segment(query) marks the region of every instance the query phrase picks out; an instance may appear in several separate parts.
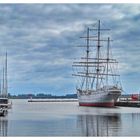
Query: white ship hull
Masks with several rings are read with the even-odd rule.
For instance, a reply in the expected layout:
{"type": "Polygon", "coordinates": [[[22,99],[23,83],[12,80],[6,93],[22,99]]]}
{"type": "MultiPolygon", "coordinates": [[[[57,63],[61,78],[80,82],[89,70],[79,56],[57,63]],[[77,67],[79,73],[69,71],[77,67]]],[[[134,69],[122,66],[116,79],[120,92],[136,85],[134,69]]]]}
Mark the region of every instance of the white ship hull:
{"type": "Polygon", "coordinates": [[[92,106],[99,107],[97,106],[108,107],[113,107],[115,102],[116,102],[118,98],[121,94],[121,90],[119,89],[110,89],[107,91],[108,90],[104,91],[106,90],[90,91],[86,92],[86,91],[79,90],[77,91],[79,104],[81,106],[92,106]]]}

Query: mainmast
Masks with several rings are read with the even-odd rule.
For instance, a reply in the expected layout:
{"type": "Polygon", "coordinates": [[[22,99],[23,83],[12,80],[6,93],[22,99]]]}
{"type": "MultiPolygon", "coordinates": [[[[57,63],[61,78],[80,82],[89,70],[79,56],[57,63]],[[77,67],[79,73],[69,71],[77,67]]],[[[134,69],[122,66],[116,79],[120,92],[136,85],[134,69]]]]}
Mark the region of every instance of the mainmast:
{"type": "Polygon", "coordinates": [[[86,58],[87,62],[86,67],[86,90],[90,89],[89,88],[89,79],[88,75],[89,71],[88,66],[89,52],[89,27],[87,30],[87,47],[86,54],[87,52],[86,58]]]}
{"type": "Polygon", "coordinates": [[[108,84],[108,72],[109,60],[109,52],[110,42],[110,38],[108,36],[107,49],[107,64],[106,77],[106,87],[108,84]]]}
{"type": "Polygon", "coordinates": [[[97,70],[96,68],[97,73],[97,77],[96,90],[99,88],[99,63],[100,55],[99,57],[100,53],[100,19],[98,22],[98,36],[97,49],[97,70]]]}

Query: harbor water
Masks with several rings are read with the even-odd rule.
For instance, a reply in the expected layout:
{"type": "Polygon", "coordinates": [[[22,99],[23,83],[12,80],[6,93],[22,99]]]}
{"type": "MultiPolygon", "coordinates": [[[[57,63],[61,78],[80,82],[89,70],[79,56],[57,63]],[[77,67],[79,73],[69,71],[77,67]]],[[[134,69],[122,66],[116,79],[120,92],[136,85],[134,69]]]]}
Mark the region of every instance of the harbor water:
{"type": "Polygon", "coordinates": [[[77,102],[34,102],[27,102],[27,100],[23,100],[19,99],[20,100],[12,100],[13,105],[6,117],[0,117],[0,136],[68,136],[124,136],[140,136],[140,108],[126,107],[105,108],[83,107],[79,107],[77,102]]]}

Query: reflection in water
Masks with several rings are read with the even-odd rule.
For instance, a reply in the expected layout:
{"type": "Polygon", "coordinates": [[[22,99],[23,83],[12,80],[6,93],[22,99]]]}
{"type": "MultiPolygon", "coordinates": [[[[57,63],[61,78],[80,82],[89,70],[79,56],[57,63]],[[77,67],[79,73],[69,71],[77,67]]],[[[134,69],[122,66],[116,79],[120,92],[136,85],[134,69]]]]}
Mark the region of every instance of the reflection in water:
{"type": "Polygon", "coordinates": [[[3,117],[0,117],[0,136],[7,136],[8,125],[8,121],[7,118],[3,117]]]}
{"type": "Polygon", "coordinates": [[[112,109],[104,108],[82,108],[78,106],[74,103],[41,103],[29,104],[24,100],[15,100],[12,110],[9,110],[7,116],[3,117],[0,117],[0,136],[140,136],[140,108],[122,108],[124,107],[116,108],[110,108],[112,109]],[[88,115],[83,115],[86,113],[88,115]]]}
{"type": "Polygon", "coordinates": [[[119,135],[118,132],[119,128],[121,125],[120,117],[119,115],[107,116],[89,115],[79,115],[78,118],[78,127],[81,128],[82,134],[85,136],[115,136],[119,135]]]}

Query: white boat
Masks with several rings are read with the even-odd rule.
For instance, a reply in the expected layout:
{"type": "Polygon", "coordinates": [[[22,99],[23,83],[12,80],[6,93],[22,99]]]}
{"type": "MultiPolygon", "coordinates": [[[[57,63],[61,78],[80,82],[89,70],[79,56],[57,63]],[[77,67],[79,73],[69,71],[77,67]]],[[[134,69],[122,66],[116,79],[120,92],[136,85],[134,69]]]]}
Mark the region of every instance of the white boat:
{"type": "Polygon", "coordinates": [[[0,97],[0,108],[4,107],[5,108],[10,109],[12,106],[12,102],[9,101],[8,97],[0,97]]]}
{"type": "Polygon", "coordinates": [[[0,116],[5,116],[6,115],[8,110],[6,110],[8,109],[4,107],[0,107],[0,116]]]}
{"type": "Polygon", "coordinates": [[[81,47],[85,48],[85,52],[86,52],[84,57],[81,57],[81,61],[74,62],[73,65],[74,69],[76,66],[76,70],[78,69],[75,74],[72,75],[75,76],[79,77],[78,81],[80,81],[77,87],[77,92],[79,104],[81,106],[98,106],[109,107],[113,107],[118,98],[121,94],[122,90],[122,87],[120,81],[120,75],[116,74],[117,70],[117,68],[118,67],[114,66],[118,64],[117,60],[112,58],[110,50],[110,41],[111,43],[110,37],[105,36],[105,40],[103,37],[104,37],[101,33],[102,31],[106,31],[110,29],[105,29],[101,28],[101,24],[99,20],[96,26],[98,28],[88,27],[87,29],[86,36],[82,37],[80,37],[86,41],[86,45],[82,45],[81,47]]]}

